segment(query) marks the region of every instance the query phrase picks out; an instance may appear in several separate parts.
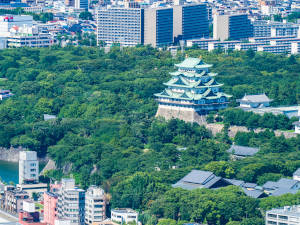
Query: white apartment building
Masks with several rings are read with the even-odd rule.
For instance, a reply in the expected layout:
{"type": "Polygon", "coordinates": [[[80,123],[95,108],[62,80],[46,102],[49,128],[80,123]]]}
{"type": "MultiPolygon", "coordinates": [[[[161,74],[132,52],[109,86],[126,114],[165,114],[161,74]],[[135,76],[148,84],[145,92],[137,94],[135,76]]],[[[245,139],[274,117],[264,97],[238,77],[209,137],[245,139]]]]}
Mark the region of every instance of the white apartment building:
{"type": "Polygon", "coordinates": [[[57,209],[58,207],[58,219],[61,220],[68,220],[70,221],[70,225],[83,225],[85,224],[84,219],[85,210],[84,212],[85,204],[85,191],[76,187],[75,186],[75,180],[73,179],[62,179],[61,188],[59,191],[58,198],[57,209]]]}
{"type": "Polygon", "coordinates": [[[290,53],[290,48],[288,44],[284,45],[272,45],[258,46],[257,49],[258,53],[260,51],[273,53],[276,54],[285,54],[290,53]]]}
{"type": "Polygon", "coordinates": [[[300,42],[295,42],[291,43],[291,54],[299,54],[300,52],[300,42]]]}
{"type": "Polygon", "coordinates": [[[266,212],[266,225],[300,225],[300,205],[295,205],[297,206],[286,206],[282,208],[273,209],[266,212]]]}
{"type": "Polygon", "coordinates": [[[33,26],[33,17],[28,15],[6,15],[4,16],[0,16],[0,37],[5,37],[9,35],[11,28],[16,27],[21,27],[25,25],[29,27],[33,26]]]}
{"type": "Polygon", "coordinates": [[[10,47],[47,47],[51,46],[54,42],[49,34],[37,34],[33,35],[27,34],[13,34],[8,37],[7,38],[7,46],[10,47]]]}
{"type": "Polygon", "coordinates": [[[222,41],[218,42],[212,42],[208,43],[208,51],[212,51],[216,49],[225,49],[226,51],[229,50],[234,50],[236,44],[240,44],[242,42],[240,41],[222,41]]]}
{"type": "Polygon", "coordinates": [[[95,222],[100,222],[104,220],[105,220],[106,203],[105,198],[105,193],[103,189],[99,187],[94,186],[90,186],[92,187],[89,187],[86,193],[85,200],[85,223],[87,224],[91,224],[95,222]]]}
{"type": "Polygon", "coordinates": [[[75,0],[75,9],[83,9],[88,10],[89,4],[88,6],[89,2],[88,0],[75,0]]]}
{"type": "Polygon", "coordinates": [[[200,39],[196,39],[186,40],[186,45],[187,47],[191,47],[195,45],[199,48],[201,49],[208,50],[208,43],[214,42],[218,42],[220,40],[214,39],[208,39],[202,38],[200,39]]]}
{"type": "Polygon", "coordinates": [[[129,224],[127,223],[134,221],[137,225],[138,223],[138,212],[137,212],[134,210],[127,208],[116,208],[111,210],[111,220],[117,222],[122,223],[124,223],[129,224]]]}
{"type": "Polygon", "coordinates": [[[38,178],[39,172],[39,163],[37,159],[37,153],[34,151],[20,151],[19,156],[19,184],[36,183],[40,182],[39,181],[39,176],[38,178]]]}
{"type": "Polygon", "coordinates": [[[24,25],[21,27],[15,27],[11,28],[9,33],[6,38],[7,46],[10,47],[48,47],[54,43],[53,39],[49,33],[45,33],[39,32],[39,30],[37,26],[30,26],[24,25]]]}

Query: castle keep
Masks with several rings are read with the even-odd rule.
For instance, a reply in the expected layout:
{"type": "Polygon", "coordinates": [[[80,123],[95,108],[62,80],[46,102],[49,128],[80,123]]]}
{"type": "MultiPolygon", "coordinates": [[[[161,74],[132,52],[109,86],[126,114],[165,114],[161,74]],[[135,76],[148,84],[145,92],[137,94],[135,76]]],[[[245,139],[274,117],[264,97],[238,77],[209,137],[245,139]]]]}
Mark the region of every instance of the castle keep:
{"type": "Polygon", "coordinates": [[[201,58],[191,58],[187,57],[184,61],[178,64],[175,64],[177,71],[169,73],[173,77],[167,82],[163,84],[167,87],[162,92],[155,95],[159,105],[156,116],[164,118],[168,120],[173,118],[177,118],[189,122],[196,122],[200,124],[206,123],[204,117],[208,112],[226,108],[228,105],[228,100],[231,96],[222,92],[220,87],[224,84],[217,83],[215,79],[216,73],[209,72],[209,68],[213,65],[204,63],[201,58]]]}

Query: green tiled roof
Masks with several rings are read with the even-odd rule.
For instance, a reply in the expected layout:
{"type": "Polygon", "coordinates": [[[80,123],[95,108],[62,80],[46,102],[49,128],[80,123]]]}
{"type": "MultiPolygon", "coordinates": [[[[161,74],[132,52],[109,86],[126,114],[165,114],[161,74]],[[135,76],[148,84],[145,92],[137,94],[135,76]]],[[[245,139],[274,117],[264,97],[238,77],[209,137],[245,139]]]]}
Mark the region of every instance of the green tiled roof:
{"type": "Polygon", "coordinates": [[[184,78],[185,77],[180,76],[173,78],[164,84],[164,85],[169,86],[179,87],[194,88],[215,87],[219,87],[223,85],[218,83],[213,79],[212,79],[206,83],[205,83],[201,80],[200,80],[196,82],[191,82],[184,78]]]}
{"type": "Polygon", "coordinates": [[[167,89],[162,92],[154,95],[157,97],[164,97],[178,99],[188,100],[193,101],[191,100],[209,99],[217,99],[222,97],[223,96],[228,98],[232,97],[231,96],[221,92],[215,93],[212,92],[211,89],[209,89],[205,92],[202,94],[196,94],[189,91],[182,92],[182,93],[175,92],[171,91],[173,90],[167,89]]]}
{"type": "Polygon", "coordinates": [[[187,71],[181,71],[169,72],[172,77],[169,81],[163,84],[171,88],[167,88],[160,93],[155,94],[156,97],[163,98],[171,99],[178,100],[184,100],[189,101],[189,104],[193,103],[193,101],[204,99],[218,99],[222,97],[230,98],[231,96],[226,94],[222,92],[216,92],[216,93],[212,91],[212,87],[218,87],[223,85],[218,83],[212,78],[218,74],[214,73],[208,72],[208,68],[212,66],[203,62],[200,58],[186,58],[184,61],[178,64],[175,64],[175,66],[185,68],[191,68],[191,70],[194,68],[207,68],[199,72],[187,71]],[[201,94],[194,93],[193,89],[194,90],[200,88],[205,89],[205,92],[201,94]],[[172,91],[172,87],[181,90],[181,92],[172,91]],[[208,76],[210,78],[208,82],[204,82],[203,80],[207,80],[208,76]]]}
{"type": "Polygon", "coordinates": [[[191,58],[189,57],[187,58],[182,62],[174,65],[177,67],[190,68],[207,68],[212,66],[211,64],[207,64],[202,61],[202,59],[196,58],[191,58]]]}
{"type": "Polygon", "coordinates": [[[207,73],[206,71],[202,71],[201,73],[191,72],[192,71],[188,72],[184,71],[185,72],[181,71],[176,71],[168,73],[173,76],[177,76],[182,75],[186,77],[196,77],[211,76],[215,76],[218,74],[216,73],[210,73],[212,72],[207,73]]]}

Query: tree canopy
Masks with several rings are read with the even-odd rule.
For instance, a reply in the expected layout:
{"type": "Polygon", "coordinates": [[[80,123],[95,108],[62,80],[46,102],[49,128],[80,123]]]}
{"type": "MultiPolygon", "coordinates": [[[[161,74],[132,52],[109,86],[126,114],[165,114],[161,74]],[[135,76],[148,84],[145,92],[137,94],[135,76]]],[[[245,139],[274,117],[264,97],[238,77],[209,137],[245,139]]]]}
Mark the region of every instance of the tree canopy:
{"type": "MultiPolygon", "coordinates": [[[[267,130],[258,134],[253,132],[245,133],[239,132],[233,140],[229,139],[225,128],[222,134],[215,137],[205,127],[176,120],[167,121],[154,117],[157,109],[157,103],[152,95],[163,90],[163,85],[170,77],[169,72],[174,70],[173,64],[185,58],[182,54],[173,59],[168,51],[160,51],[148,46],[140,46],[133,48],[124,48],[114,47],[106,55],[102,49],[90,47],[72,47],[60,48],[54,45],[50,48],[40,49],[33,48],[7,49],[0,51],[0,89],[11,89],[15,96],[0,102],[0,147],[22,146],[38,152],[39,157],[47,155],[56,162],[57,170],[47,172],[47,176],[56,179],[72,174],[78,184],[85,188],[92,184],[101,185],[111,196],[111,207],[131,207],[141,211],[141,218],[145,224],[179,224],[183,221],[205,222],[211,224],[262,224],[262,216],[256,208],[260,207],[266,209],[271,205],[279,205],[267,200],[255,200],[245,196],[241,190],[235,187],[228,187],[217,190],[202,190],[188,191],[171,188],[171,184],[175,183],[193,169],[209,170],[217,175],[261,184],[267,180],[275,180],[281,177],[289,177],[300,165],[300,137],[288,139],[275,136],[272,130],[267,130]],[[239,161],[231,161],[226,151],[231,141],[243,145],[259,147],[261,151],[255,156],[239,161]],[[56,115],[56,119],[44,121],[43,114],[56,115]]],[[[292,60],[288,57],[263,53],[235,52],[226,54],[190,49],[185,52],[193,58],[202,55],[205,62],[214,64],[213,71],[219,73],[217,80],[224,84],[224,92],[233,95],[231,107],[237,106],[235,100],[246,94],[265,92],[273,100],[272,105],[291,105],[299,104],[300,82],[300,59],[296,56],[292,60]]],[[[237,123],[236,118],[242,123],[251,127],[259,120],[259,126],[273,129],[290,128],[290,121],[282,117],[248,115],[231,108],[222,112],[217,120],[223,119],[229,123],[237,123]]],[[[294,203],[294,196],[289,196],[285,202],[294,203]]]]}

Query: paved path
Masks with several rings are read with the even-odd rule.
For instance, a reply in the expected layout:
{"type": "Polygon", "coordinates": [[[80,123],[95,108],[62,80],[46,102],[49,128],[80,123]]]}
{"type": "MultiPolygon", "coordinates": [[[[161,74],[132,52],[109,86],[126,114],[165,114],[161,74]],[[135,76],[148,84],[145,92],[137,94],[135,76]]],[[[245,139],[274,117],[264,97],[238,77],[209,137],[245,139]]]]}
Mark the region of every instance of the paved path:
{"type": "Polygon", "coordinates": [[[6,212],[1,209],[0,210],[0,223],[9,222],[14,222],[18,221],[18,218],[14,216],[9,214],[9,213],[6,212]]]}

